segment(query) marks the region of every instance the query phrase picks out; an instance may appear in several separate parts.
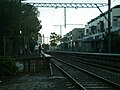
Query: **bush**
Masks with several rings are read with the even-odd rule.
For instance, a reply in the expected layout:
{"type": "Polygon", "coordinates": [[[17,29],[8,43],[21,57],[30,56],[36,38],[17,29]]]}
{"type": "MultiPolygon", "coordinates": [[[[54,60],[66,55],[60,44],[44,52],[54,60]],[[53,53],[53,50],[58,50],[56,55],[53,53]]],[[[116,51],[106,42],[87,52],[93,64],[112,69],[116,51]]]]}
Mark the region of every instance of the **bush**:
{"type": "MultiPolygon", "coordinates": [[[[11,75],[15,75],[16,73],[17,68],[15,62],[15,58],[11,57],[0,57],[0,68],[1,68],[0,72],[0,76],[3,76],[3,75],[6,76],[11,75]]],[[[2,77],[0,77],[0,78],[1,78],[2,77]]]]}

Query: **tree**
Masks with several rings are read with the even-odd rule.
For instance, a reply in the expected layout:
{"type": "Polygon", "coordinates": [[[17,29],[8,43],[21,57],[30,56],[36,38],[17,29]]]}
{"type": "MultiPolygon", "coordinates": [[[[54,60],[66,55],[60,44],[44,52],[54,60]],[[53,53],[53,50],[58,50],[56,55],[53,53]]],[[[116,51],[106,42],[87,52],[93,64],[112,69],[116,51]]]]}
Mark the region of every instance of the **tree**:
{"type": "Polygon", "coordinates": [[[49,44],[42,44],[43,51],[44,50],[49,50],[49,44]]]}
{"type": "Polygon", "coordinates": [[[57,43],[61,41],[61,35],[57,35],[54,31],[52,34],[51,32],[50,39],[50,45],[53,46],[57,46],[57,43]]]}
{"type": "MultiPolygon", "coordinates": [[[[0,43],[0,49],[1,53],[0,54],[3,55],[4,49],[3,50],[4,46],[4,42],[2,41],[6,41],[5,40],[4,36],[14,36],[19,34],[18,24],[19,26],[18,22],[20,21],[18,20],[20,13],[20,3],[19,3],[15,1],[13,2],[12,0],[11,2],[7,0],[2,0],[0,3],[0,40],[1,38],[0,43]]],[[[10,38],[13,42],[13,38],[14,37],[10,38]]],[[[14,40],[16,39],[18,38],[14,38],[14,40]]]]}
{"type": "MultiPolygon", "coordinates": [[[[23,3],[22,7],[22,11],[21,9],[22,13],[21,20],[21,27],[22,35],[25,36],[25,42],[24,42],[28,47],[35,47],[33,46],[37,43],[38,33],[39,31],[42,27],[40,23],[41,23],[40,19],[39,21],[37,17],[38,17],[39,13],[37,8],[29,4],[24,5],[23,3]]],[[[30,49],[34,50],[32,48],[30,49]]]]}
{"type": "Polygon", "coordinates": [[[39,13],[36,7],[33,6],[29,4],[22,4],[17,2],[17,0],[12,0],[11,2],[8,0],[2,0],[0,3],[0,40],[1,38],[0,43],[0,51],[1,51],[0,55],[3,55],[4,49],[3,50],[4,46],[4,42],[6,38],[3,37],[6,36],[4,37],[12,36],[6,39],[10,40],[11,44],[10,46],[13,46],[10,48],[14,48],[12,49],[17,50],[17,48],[19,48],[20,41],[18,37],[16,38],[14,37],[19,36],[21,36],[21,37],[25,36],[26,37],[25,39],[25,43],[31,43],[29,42],[35,41],[36,43],[37,39],[37,35],[39,31],[41,28],[40,22],[37,17],[39,14],[39,13]],[[20,35],[20,31],[22,32],[21,35],[20,35]],[[31,40],[32,37],[32,41],[31,40]]]}

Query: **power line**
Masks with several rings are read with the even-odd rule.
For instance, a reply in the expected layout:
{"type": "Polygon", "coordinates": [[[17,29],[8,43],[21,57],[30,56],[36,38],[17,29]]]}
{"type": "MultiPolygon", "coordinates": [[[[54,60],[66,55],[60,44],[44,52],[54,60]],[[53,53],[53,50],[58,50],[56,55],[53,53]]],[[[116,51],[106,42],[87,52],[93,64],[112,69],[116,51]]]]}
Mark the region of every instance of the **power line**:
{"type": "Polygon", "coordinates": [[[55,15],[55,9],[53,12],[51,23],[53,23],[53,19],[55,15]]]}
{"type": "MultiPolygon", "coordinates": [[[[71,17],[75,17],[74,16],[76,12],[77,11],[74,11],[71,16],[71,17]]],[[[73,0],[70,2],[73,3],[75,1],[73,0]]],[[[71,19],[71,18],[70,17],[70,19],[71,19]]]]}
{"type": "Polygon", "coordinates": [[[112,4],[116,2],[118,0],[113,0],[112,3],[112,4]]]}
{"type": "MultiPolygon", "coordinates": [[[[38,3],[30,2],[28,3],[36,7],[52,8],[57,8],[55,9],[60,8],[64,8],[64,19],[65,29],[66,27],[66,8],[77,8],[75,9],[80,8],[96,8],[96,6],[101,7],[108,5],[105,3],[38,3]]],[[[59,1],[60,1],[61,0],[59,0],[59,1]]]]}
{"type": "Polygon", "coordinates": [[[73,0],[70,2],[73,3],[75,1],[73,0]]]}
{"type": "Polygon", "coordinates": [[[113,0],[114,3],[116,0],[113,0]]]}
{"type": "MultiPolygon", "coordinates": [[[[64,25],[54,25],[52,26],[60,27],[60,34],[62,37],[62,26],[66,26],[64,25]]],[[[83,26],[83,24],[65,24],[68,25],[78,25],[83,26]]]]}

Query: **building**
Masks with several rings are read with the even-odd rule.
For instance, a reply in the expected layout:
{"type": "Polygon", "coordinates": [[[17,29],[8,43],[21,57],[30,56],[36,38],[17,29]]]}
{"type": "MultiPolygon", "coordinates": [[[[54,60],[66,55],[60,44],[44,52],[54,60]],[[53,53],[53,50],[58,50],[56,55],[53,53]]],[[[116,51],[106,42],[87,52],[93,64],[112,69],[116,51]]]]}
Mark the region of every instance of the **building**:
{"type": "Polygon", "coordinates": [[[105,11],[107,12],[101,14],[90,21],[89,21],[85,27],[86,28],[76,28],[71,31],[65,35],[64,34],[63,40],[63,44],[64,48],[67,48],[67,50],[72,51],[88,52],[99,53],[120,53],[120,41],[119,43],[120,39],[120,5],[118,5],[112,8],[111,9],[111,30],[109,34],[108,27],[108,20],[105,18],[108,18],[108,11],[105,11]],[[111,49],[108,48],[112,47],[111,48],[111,49]]]}
{"type": "Polygon", "coordinates": [[[111,34],[110,32],[111,36],[111,43],[109,43],[108,38],[109,40],[108,33],[108,21],[104,18],[107,17],[108,19],[108,11],[102,14],[101,14],[97,17],[88,22],[88,23],[85,27],[85,37],[81,38],[80,41],[81,42],[82,42],[83,49],[85,49],[82,51],[93,52],[108,52],[109,46],[110,44],[111,46],[111,52],[115,52],[120,52],[120,47],[114,44],[119,42],[117,41],[120,40],[119,36],[120,38],[120,5],[118,5],[114,7],[111,10],[111,34]],[[116,46],[119,49],[116,51],[116,46]]]}
{"type": "Polygon", "coordinates": [[[64,35],[63,39],[64,37],[63,41],[65,49],[66,48],[70,51],[79,51],[78,47],[79,49],[80,45],[80,42],[79,44],[80,37],[81,39],[84,35],[84,28],[74,28],[74,29],[65,35],[64,35]]]}

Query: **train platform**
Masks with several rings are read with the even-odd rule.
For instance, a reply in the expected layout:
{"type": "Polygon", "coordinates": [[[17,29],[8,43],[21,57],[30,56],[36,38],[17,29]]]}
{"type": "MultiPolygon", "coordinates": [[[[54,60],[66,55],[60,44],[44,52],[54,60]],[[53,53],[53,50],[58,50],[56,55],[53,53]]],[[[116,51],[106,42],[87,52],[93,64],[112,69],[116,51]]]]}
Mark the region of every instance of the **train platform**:
{"type": "Polygon", "coordinates": [[[65,77],[57,76],[52,76],[47,73],[41,73],[43,74],[39,73],[35,73],[33,74],[27,74],[15,77],[6,81],[1,81],[0,84],[0,90],[69,90],[65,83],[66,81],[67,83],[67,79],[65,77]]]}

